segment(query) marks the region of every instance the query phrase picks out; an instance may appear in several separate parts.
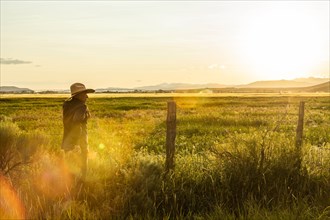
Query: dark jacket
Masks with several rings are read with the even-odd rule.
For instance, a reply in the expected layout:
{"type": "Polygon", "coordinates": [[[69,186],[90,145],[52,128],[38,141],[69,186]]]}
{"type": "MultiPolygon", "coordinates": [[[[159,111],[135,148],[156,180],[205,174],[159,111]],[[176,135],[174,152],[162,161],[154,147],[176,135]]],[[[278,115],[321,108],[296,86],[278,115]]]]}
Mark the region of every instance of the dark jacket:
{"type": "Polygon", "coordinates": [[[66,100],[63,105],[63,116],[64,132],[62,144],[62,148],[66,151],[71,150],[76,146],[74,145],[79,145],[83,151],[88,149],[88,145],[87,124],[87,120],[90,116],[89,111],[85,103],[73,97],[73,98],[66,100]]]}

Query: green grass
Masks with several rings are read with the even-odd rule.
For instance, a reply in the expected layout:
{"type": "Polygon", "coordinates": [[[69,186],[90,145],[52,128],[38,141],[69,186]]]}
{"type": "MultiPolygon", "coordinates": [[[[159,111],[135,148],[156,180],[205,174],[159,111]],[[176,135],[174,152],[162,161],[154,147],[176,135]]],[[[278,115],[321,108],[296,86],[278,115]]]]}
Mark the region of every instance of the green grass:
{"type": "MultiPolygon", "coordinates": [[[[17,149],[38,147],[29,158],[30,163],[8,173],[5,177],[11,182],[24,206],[27,218],[50,219],[153,219],[157,218],[172,219],[323,219],[330,218],[330,113],[330,103],[328,97],[309,96],[245,97],[191,97],[144,97],[90,98],[87,102],[92,115],[88,125],[90,151],[89,158],[89,170],[86,181],[82,183],[76,177],[79,173],[79,149],[64,156],[60,150],[62,135],[62,104],[65,98],[0,98],[1,135],[9,135],[14,141],[17,149]],[[164,175],[167,101],[175,100],[177,104],[177,126],[175,171],[164,175]],[[299,101],[305,101],[304,145],[301,151],[295,150],[295,133],[298,117],[299,101]]],[[[20,158],[21,151],[16,151],[16,158],[20,158]]],[[[2,149],[8,145],[1,140],[2,149]]]]}

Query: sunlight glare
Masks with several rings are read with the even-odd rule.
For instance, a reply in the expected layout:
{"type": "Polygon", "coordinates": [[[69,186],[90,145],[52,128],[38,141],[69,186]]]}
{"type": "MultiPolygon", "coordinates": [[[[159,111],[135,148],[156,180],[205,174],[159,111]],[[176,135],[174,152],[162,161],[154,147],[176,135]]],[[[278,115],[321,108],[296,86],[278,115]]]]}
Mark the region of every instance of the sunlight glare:
{"type": "Polygon", "coordinates": [[[315,25],[308,11],[304,12],[298,10],[293,13],[292,10],[281,8],[281,10],[271,10],[258,15],[250,19],[243,32],[244,39],[241,46],[243,59],[248,63],[258,78],[269,79],[284,79],[299,77],[305,77],[316,67],[322,63],[322,61],[327,59],[327,54],[324,54],[324,44],[326,35],[320,26],[315,25]]]}
{"type": "Polygon", "coordinates": [[[64,160],[52,160],[47,156],[45,156],[42,161],[42,166],[43,168],[40,173],[36,176],[35,183],[37,189],[49,198],[54,198],[68,193],[71,187],[72,183],[72,177],[69,168],[64,160]]]}

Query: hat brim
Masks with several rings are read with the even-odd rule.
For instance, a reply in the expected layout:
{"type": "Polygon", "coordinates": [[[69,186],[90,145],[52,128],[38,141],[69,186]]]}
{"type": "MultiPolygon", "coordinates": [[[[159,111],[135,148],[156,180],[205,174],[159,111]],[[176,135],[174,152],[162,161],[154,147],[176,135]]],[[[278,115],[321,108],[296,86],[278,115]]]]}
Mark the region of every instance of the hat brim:
{"type": "Polygon", "coordinates": [[[71,94],[71,97],[75,96],[82,93],[93,93],[96,91],[93,89],[84,89],[86,90],[82,90],[75,93],[71,94]]]}

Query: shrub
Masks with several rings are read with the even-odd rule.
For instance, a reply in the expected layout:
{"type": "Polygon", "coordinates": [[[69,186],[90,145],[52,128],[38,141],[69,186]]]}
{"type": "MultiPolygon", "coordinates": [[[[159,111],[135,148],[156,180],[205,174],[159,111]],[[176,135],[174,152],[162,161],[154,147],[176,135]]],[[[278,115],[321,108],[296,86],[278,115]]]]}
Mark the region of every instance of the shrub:
{"type": "Polygon", "coordinates": [[[48,138],[40,132],[24,132],[20,130],[18,126],[9,120],[1,121],[0,128],[0,138],[1,142],[0,147],[0,172],[4,174],[4,175],[8,175],[13,172],[19,170],[23,166],[29,164],[31,161],[31,155],[32,157],[39,148],[40,150],[42,146],[48,143],[48,138]]]}

